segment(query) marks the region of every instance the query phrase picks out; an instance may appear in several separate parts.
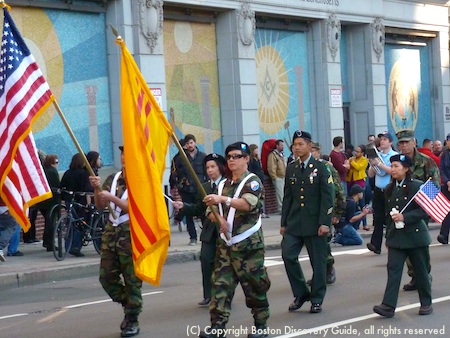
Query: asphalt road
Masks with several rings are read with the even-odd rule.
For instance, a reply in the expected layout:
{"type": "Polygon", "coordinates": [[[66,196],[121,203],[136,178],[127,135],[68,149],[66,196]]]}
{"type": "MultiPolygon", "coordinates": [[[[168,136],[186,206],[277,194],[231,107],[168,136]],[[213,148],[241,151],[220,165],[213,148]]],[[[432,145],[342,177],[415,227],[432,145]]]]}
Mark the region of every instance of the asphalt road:
{"type": "MultiPolygon", "coordinates": [[[[381,303],[386,281],[386,250],[380,255],[374,255],[362,247],[333,247],[337,271],[337,282],[328,288],[322,314],[310,314],[308,302],[296,313],[289,313],[287,309],[293,298],[278,249],[266,252],[266,263],[272,283],[269,293],[271,316],[269,320],[270,337],[282,338],[303,336],[321,337],[449,337],[450,297],[448,266],[450,247],[434,243],[431,247],[433,285],[434,313],[429,316],[418,316],[418,292],[400,292],[396,316],[391,319],[382,318],[372,312],[372,306],[381,303]]],[[[38,338],[75,337],[120,337],[119,325],[123,316],[120,306],[112,303],[103,291],[96,278],[85,278],[10,290],[0,293],[0,337],[38,338]]],[[[202,291],[200,279],[200,263],[196,261],[165,266],[160,287],[144,286],[144,309],[140,317],[141,329],[140,337],[172,338],[179,337],[197,337],[199,329],[204,329],[209,323],[209,312],[207,308],[199,308],[196,303],[202,299],[202,291]]],[[[239,286],[234,299],[230,321],[227,327],[230,331],[226,337],[247,337],[253,323],[251,312],[246,307],[242,291],[239,286]]],[[[307,276],[312,273],[308,259],[302,251],[301,263],[307,276]]],[[[405,269],[403,282],[410,281],[405,269]]]]}

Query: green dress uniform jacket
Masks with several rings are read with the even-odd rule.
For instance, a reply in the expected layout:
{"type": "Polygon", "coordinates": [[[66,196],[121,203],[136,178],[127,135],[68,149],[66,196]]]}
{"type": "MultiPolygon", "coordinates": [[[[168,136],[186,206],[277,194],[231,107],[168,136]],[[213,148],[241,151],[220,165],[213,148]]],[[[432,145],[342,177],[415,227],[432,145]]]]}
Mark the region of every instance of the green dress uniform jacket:
{"type": "MultiPolygon", "coordinates": [[[[405,225],[404,229],[396,229],[390,214],[386,215],[386,223],[387,227],[386,236],[386,246],[401,249],[406,249],[427,246],[431,243],[427,225],[425,221],[429,215],[413,200],[403,213],[405,225]]],[[[400,189],[391,186],[396,184],[396,182],[389,184],[386,190],[386,209],[388,213],[394,208],[401,211],[408,202],[412,199],[416,192],[420,189],[421,181],[413,179],[405,179],[400,189]],[[389,186],[392,190],[392,194],[388,197],[387,192],[390,191],[389,186]]]]}
{"type": "Polygon", "coordinates": [[[313,275],[310,299],[313,304],[322,304],[326,291],[326,278],[327,258],[329,251],[327,236],[318,236],[318,230],[321,225],[331,226],[332,217],[335,194],[332,176],[322,160],[316,160],[311,155],[303,173],[299,160],[289,164],[286,173],[283,204],[281,220],[281,227],[285,227],[281,245],[282,251],[282,257],[294,297],[308,297],[309,291],[302,270],[298,261],[298,256],[303,246],[307,248],[313,270],[313,275]]]}
{"type": "MultiPolygon", "coordinates": [[[[387,230],[386,233],[386,244],[388,248],[388,261],[387,265],[388,275],[388,279],[383,300],[383,304],[396,308],[404,264],[406,259],[408,258],[414,270],[415,279],[419,296],[420,302],[422,306],[430,305],[432,301],[431,290],[431,283],[429,273],[429,245],[431,241],[426,223],[424,219],[428,217],[426,212],[413,200],[403,212],[405,225],[403,229],[396,229],[395,224],[390,216],[386,217],[387,230]]],[[[397,182],[390,183],[386,189],[386,209],[389,213],[394,207],[400,211],[413,197],[419,189],[422,182],[414,179],[407,178],[400,188],[396,188],[397,182]]]]}
{"type": "Polygon", "coordinates": [[[299,160],[295,161],[288,165],[286,172],[285,186],[281,222],[281,226],[286,227],[285,232],[298,236],[314,236],[318,234],[318,228],[322,225],[330,226],[331,223],[335,194],[332,176],[322,160],[316,160],[311,156],[306,168],[302,174],[299,160]]]}

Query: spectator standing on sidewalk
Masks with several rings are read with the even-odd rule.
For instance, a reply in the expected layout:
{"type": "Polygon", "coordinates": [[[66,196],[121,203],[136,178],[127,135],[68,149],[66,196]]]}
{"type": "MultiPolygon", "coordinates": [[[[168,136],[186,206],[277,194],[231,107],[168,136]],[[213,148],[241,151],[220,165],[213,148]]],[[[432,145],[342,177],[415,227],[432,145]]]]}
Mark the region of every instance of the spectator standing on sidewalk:
{"type": "MultiPolygon", "coordinates": [[[[186,203],[195,203],[196,198],[198,191],[196,184],[188,169],[179,155],[175,163],[175,168],[177,175],[178,189],[181,195],[182,201],[186,203]]],[[[204,183],[206,180],[206,176],[204,164],[205,153],[201,152],[196,145],[196,140],[195,136],[191,134],[187,134],[184,139],[185,143],[184,145],[187,157],[200,183],[204,183]]],[[[186,224],[190,239],[189,245],[193,246],[197,244],[197,233],[194,221],[192,216],[186,216],[186,224]]]]}
{"type": "Polygon", "coordinates": [[[122,167],[122,171],[109,176],[105,181],[100,190],[101,178],[98,176],[89,176],[90,181],[95,190],[94,197],[96,206],[99,210],[103,210],[109,203],[117,218],[109,217],[102,237],[101,250],[100,273],[99,279],[103,288],[113,301],[121,304],[124,310],[125,316],[120,326],[121,331],[121,337],[131,337],[136,335],[140,332],[138,317],[142,309],[142,296],[141,292],[142,282],[135,274],[132,252],[128,206],[127,190],[126,183],[126,170],[124,158],[124,147],[120,146],[121,154],[120,158],[122,167]]]}
{"type": "Polygon", "coordinates": [[[267,293],[270,287],[270,282],[264,262],[264,238],[261,226],[261,209],[264,196],[264,189],[258,177],[248,171],[248,165],[250,154],[249,146],[243,142],[237,142],[228,146],[225,151],[228,167],[231,172],[231,177],[221,182],[218,188],[218,194],[209,194],[203,200],[208,206],[206,213],[211,222],[216,220],[210,208],[218,208],[219,213],[221,238],[218,243],[215,259],[214,271],[212,281],[212,296],[210,308],[211,330],[201,331],[199,338],[214,338],[226,336],[223,331],[218,335],[214,330],[224,330],[231,312],[231,305],[236,287],[240,283],[245,295],[247,308],[251,308],[254,320],[254,333],[249,333],[248,338],[259,338],[266,337],[267,323],[270,314],[267,293]]]}
{"type": "Polygon", "coordinates": [[[343,153],[344,142],[343,137],[339,136],[335,136],[333,140],[333,149],[330,153],[330,160],[334,167],[339,173],[340,179],[346,195],[347,195],[348,191],[346,182],[348,170],[350,169],[350,165],[344,152],[343,153]]]}
{"type": "MultiPolygon", "coordinates": [[[[262,167],[262,163],[259,157],[259,149],[257,145],[255,144],[250,144],[249,149],[250,147],[250,154],[251,152],[250,159],[248,169],[251,172],[257,175],[260,179],[263,184],[264,184],[265,175],[262,167]]],[[[265,210],[265,206],[263,206],[261,216],[263,218],[268,218],[270,217],[266,215],[265,210]]]]}
{"type": "Polygon", "coordinates": [[[18,249],[20,242],[20,238],[21,228],[19,224],[17,224],[15,232],[13,234],[10,239],[7,252],[7,256],[24,256],[24,253],[18,250],[18,249]]]}
{"type": "Polygon", "coordinates": [[[273,151],[269,153],[267,160],[267,170],[270,177],[273,183],[275,189],[278,208],[278,212],[281,213],[283,195],[284,193],[284,183],[286,171],[286,162],[287,160],[284,155],[284,142],[280,139],[275,141],[276,147],[273,151]]]}
{"type": "Polygon", "coordinates": [[[16,230],[16,227],[20,227],[17,222],[8,210],[8,208],[2,199],[0,197],[0,262],[6,262],[5,254],[3,250],[8,246],[11,238],[16,230]]]}

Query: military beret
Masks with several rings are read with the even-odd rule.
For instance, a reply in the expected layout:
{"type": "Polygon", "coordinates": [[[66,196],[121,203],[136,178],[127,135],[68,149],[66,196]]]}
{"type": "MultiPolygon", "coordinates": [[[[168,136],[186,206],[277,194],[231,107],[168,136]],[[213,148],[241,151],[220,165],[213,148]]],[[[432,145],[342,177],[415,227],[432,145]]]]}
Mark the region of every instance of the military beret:
{"type": "Polygon", "coordinates": [[[208,154],[204,159],[204,164],[206,165],[207,162],[212,160],[216,162],[219,166],[220,165],[226,166],[226,161],[224,157],[215,153],[210,153],[212,154],[208,154]]]}
{"type": "Polygon", "coordinates": [[[300,131],[298,130],[294,132],[293,141],[292,143],[294,143],[295,139],[298,138],[302,138],[308,141],[311,141],[312,139],[311,134],[307,132],[303,131],[300,131]]]}
{"type": "Polygon", "coordinates": [[[397,154],[390,157],[390,162],[399,162],[405,167],[412,167],[413,163],[411,159],[408,155],[401,154],[397,154]]]}
{"type": "Polygon", "coordinates": [[[242,142],[236,142],[232,144],[231,144],[227,147],[225,151],[225,155],[227,155],[230,151],[235,150],[239,150],[248,155],[250,155],[250,151],[249,147],[246,143],[242,142]]]}
{"type": "Polygon", "coordinates": [[[407,141],[414,140],[415,138],[414,131],[412,130],[402,130],[398,132],[397,132],[396,136],[397,136],[399,142],[403,141],[407,141]]]}

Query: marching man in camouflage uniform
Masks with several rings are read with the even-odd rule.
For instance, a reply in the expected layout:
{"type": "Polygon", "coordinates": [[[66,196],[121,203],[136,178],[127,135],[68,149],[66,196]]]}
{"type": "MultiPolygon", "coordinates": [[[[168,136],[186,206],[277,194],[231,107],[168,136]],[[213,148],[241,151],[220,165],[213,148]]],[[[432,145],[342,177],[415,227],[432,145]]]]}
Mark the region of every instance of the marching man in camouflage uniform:
{"type": "Polygon", "coordinates": [[[266,294],[270,286],[270,281],[264,263],[264,240],[260,216],[264,194],[263,186],[258,176],[249,172],[247,168],[250,157],[249,145],[242,142],[237,142],[228,146],[225,152],[228,166],[232,174],[231,178],[221,181],[218,187],[218,193],[207,195],[203,200],[208,206],[206,213],[211,222],[216,220],[210,208],[218,208],[221,237],[217,247],[214,270],[212,278],[212,297],[210,305],[211,328],[201,332],[199,338],[225,337],[224,330],[229,318],[231,310],[231,303],[238,283],[240,283],[245,294],[247,307],[251,308],[254,319],[254,325],[249,331],[249,338],[267,337],[267,328],[266,323],[269,316],[269,305],[266,294]]]}
{"type": "Polygon", "coordinates": [[[327,239],[331,224],[335,194],[332,176],[324,163],[315,159],[311,153],[312,142],[310,133],[302,131],[295,131],[293,138],[293,151],[300,156],[295,162],[289,164],[287,168],[282,212],[280,233],[283,237],[281,245],[282,256],[287,274],[295,299],[289,307],[289,311],[296,311],[307,301],[311,301],[310,313],[320,313],[322,309],[322,304],[326,291],[326,278],[328,247],[327,239]],[[312,283],[310,292],[299,263],[298,257],[303,246],[306,246],[310,259],[313,271],[312,283]]]}
{"type": "MultiPolygon", "coordinates": [[[[435,162],[428,156],[416,150],[416,142],[414,132],[413,130],[401,130],[396,135],[398,139],[399,149],[402,154],[407,155],[412,159],[412,166],[410,169],[412,173],[412,178],[425,182],[429,179],[431,179],[438,189],[440,186],[440,176],[439,169],[435,162]]],[[[403,288],[406,291],[410,291],[417,290],[416,282],[413,268],[409,258],[405,261],[408,267],[408,275],[412,278],[410,282],[404,285],[403,288]]],[[[431,269],[430,258],[428,255],[428,272],[430,273],[431,269]]]]}
{"type": "MultiPolygon", "coordinates": [[[[102,236],[100,271],[100,275],[99,279],[104,289],[114,302],[120,303],[124,309],[125,316],[120,326],[121,331],[121,337],[131,337],[137,335],[140,330],[138,320],[138,316],[142,309],[142,297],[141,293],[142,281],[135,275],[132,254],[128,208],[127,190],[126,186],[123,147],[120,146],[122,171],[114,175],[110,175],[105,181],[101,191],[95,188],[95,202],[96,206],[99,210],[103,210],[109,202],[113,211],[117,215],[115,220],[111,215],[102,236]]],[[[89,176],[90,182],[94,188],[100,187],[100,177],[96,176],[89,176]]]]}

